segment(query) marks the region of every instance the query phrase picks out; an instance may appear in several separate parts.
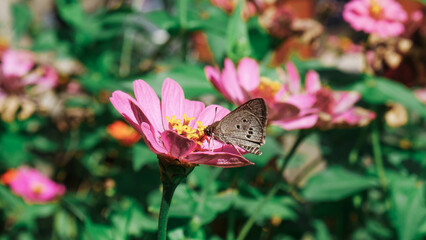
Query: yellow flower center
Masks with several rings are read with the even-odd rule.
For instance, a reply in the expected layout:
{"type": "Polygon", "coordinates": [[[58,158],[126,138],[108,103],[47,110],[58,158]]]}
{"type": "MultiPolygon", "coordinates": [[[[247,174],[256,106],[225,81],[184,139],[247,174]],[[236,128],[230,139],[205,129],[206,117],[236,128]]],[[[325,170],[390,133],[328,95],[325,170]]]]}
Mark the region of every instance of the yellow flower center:
{"type": "Polygon", "coordinates": [[[379,18],[381,14],[383,9],[382,8],[375,0],[371,0],[370,11],[371,15],[375,18],[379,18]]]}
{"type": "Polygon", "coordinates": [[[277,92],[281,89],[282,85],[280,82],[274,81],[266,77],[261,77],[260,79],[260,83],[255,91],[259,96],[266,99],[273,98],[277,92]]]}
{"type": "Polygon", "coordinates": [[[39,183],[35,183],[31,188],[32,192],[36,194],[37,195],[41,194],[43,191],[44,187],[43,185],[39,183]]]}
{"type": "Polygon", "coordinates": [[[188,125],[191,121],[195,119],[194,117],[187,117],[186,113],[184,113],[183,116],[183,124],[181,119],[176,119],[176,118],[174,114],[171,118],[167,116],[166,117],[170,128],[180,135],[184,136],[195,141],[196,141],[200,146],[205,136],[204,131],[204,129],[208,126],[204,126],[202,122],[200,121],[196,121],[198,127],[194,128],[193,128],[188,125]]]}

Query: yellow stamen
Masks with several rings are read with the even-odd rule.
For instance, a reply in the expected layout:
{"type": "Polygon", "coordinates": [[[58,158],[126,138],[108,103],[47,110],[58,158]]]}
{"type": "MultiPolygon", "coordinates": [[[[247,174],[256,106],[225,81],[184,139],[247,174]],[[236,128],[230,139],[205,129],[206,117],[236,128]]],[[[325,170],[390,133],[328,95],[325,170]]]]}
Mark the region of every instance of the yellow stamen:
{"type": "Polygon", "coordinates": [[[382,8],[375,0],[371,0],[370,11],[371,15],[375,18],[381,17],[380,16],[381,14],[383,9],[382,8]]]}
{"type": "Polygon", "coordinates": [[[186,114],[186,113],[183,114],[184,122],[183,124],[186,125],[188,125],[190,121],[194,120],[196,118],[194,117],[188,118],[186,114]]]}
{"type": "Polygon", "coordinates": [[[270,79],[266,77],[261,77],[260,79],[260,83],[255,91],[255,94],[262,98],[267,99],[274,98],[275,94],[281,89],[282,85],[283,84],[277,81],[273,81],[270,79]]]}
{"type": "Polygon", "coordinates": [[[31,189],[33,192],[33,193],[37,194],[37,195],[42,193],[43,191],[43,186],[42,184],[38,184],[38,183],[34,185],[31,187],[31,189]]]}
{"type": "Polygon", "coordinates": [[[184,120],[182,124],[181,119],[176,119],[176,115],[171,117],[166,116],[170,128],[180,135],[184,136],[195,141],[200,145],[204,139],[204,130],[207,126],[203,126],[202,122],[198,121],[196,122],[197,124],[197,128],[193,128],[189,126],[190,122],[196,118],[192,117],[188,117],[184,112],[183,117],[184,120]]]}

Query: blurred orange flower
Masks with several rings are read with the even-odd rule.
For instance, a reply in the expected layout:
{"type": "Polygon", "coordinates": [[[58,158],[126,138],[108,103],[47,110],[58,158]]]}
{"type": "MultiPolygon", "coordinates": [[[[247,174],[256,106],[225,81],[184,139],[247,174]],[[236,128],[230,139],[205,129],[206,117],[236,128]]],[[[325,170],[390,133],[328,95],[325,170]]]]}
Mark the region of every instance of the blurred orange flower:
{"type": "Polygon", "coordinates": [[[107,130],[108,134],[112,136],[114,138],[121,144],[125,146],[131,146],[140,140],[141,136],[136,130],[124,122],[122,121],[117,120],[112,123],[112,124],[108,125],[107,130]]]}
{"type": "Polygon", "coordinates": [[[17,176],[17,171],[14,169],[10,169],[7,171],[1,176],[0,181],[3,184],[9,184],[14,178],[15,180],[16,174],[17,176]]]}

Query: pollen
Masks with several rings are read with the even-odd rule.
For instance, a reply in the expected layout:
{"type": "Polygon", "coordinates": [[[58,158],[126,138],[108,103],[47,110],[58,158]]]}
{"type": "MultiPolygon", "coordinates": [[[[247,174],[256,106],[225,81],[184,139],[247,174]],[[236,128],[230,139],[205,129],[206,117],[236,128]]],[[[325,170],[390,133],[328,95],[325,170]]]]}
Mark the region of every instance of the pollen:
{"type": "Polygon", "coordinates": [[[34,183],[32,187],[31,185],[31,190],[34,194],[38,195],[42,193],[43,193],[44,188],[43,184],[37,183],[35,183],[35,185],[34,183]]]}
{"type": "Polygon", "coordinates": [[[184,112],[183,117],[183,123],[181,119],[177,119],[175,115],[171,117],[166,116],[170,128],[180,135],[184,136],[195,141],[200,145],[201,145],[205,135],[203,130],[208,126],[204,126],[202,122],[200,121],[196,121],[197,126],[193,128],[193,127],[189,126],[190,122],[196,118],[192,117],[189,117],[184,112]]]}
{"type": "Polygon", "coordinates": [[[274,97],[277,92],[281,89],[282,85],[283,84],[277,81],[273,81],[270,79],[266,77],[261,77],[260,79],[260,83],[257,89],[255,90],[256,94],[263,98],[265,99],[269,99],[274,97]]]}
{"type": "Polygon", "coordinates": [[[371,0],[370,11],[371,15],[375,18],[379,18],[381,14],[383,9],[375,0],[371,0]]]}

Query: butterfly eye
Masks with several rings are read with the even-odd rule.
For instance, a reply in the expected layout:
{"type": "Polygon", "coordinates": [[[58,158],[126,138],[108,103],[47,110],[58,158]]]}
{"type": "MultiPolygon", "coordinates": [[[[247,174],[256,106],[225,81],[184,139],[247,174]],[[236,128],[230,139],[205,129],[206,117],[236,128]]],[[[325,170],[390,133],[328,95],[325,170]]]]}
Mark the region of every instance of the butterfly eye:
{"type": "Polygon", "coordinates": [[[250,127],[248,130],[252,131],[254,129],[250,127]]]}
{"type": "Polygon", "coordinates": [[[246,135],[247,138],[251,138],[251,135],[246,135]]]}
{"type": "Polygon", "coordinates": [[[245,119],[242,120],[243,122],[247,122],[247,120],[245,119]]]}
{"type": "Polygon", "coordinates": [[[240,125],[236,125],[236,128],[239,129],[240,129],[240,125]]]}
{"type": "Polygon", "coordinates": [[[253,131],[248,131],[249,134],[253,134],[253,131]]]}

